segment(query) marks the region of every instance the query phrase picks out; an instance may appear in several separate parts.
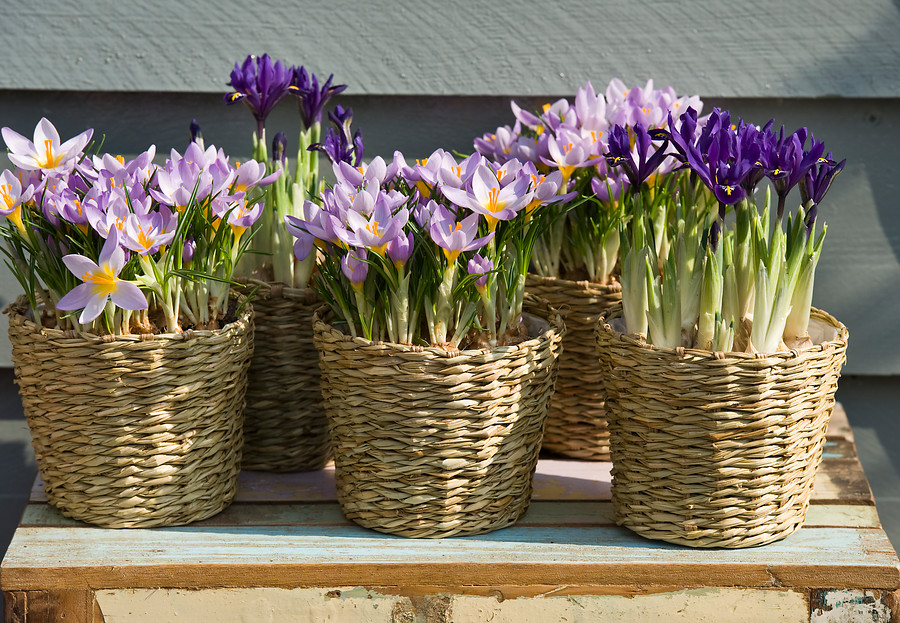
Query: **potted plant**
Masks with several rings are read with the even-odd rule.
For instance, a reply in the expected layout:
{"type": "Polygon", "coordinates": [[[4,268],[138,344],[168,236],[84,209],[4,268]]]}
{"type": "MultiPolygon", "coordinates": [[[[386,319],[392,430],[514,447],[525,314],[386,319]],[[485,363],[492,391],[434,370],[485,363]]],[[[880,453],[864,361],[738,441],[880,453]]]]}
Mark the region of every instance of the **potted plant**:
{"type": "MultiPolygon", "coordinates": [[[[540,114],[533,114],[512,103],[516,121],[513,127],[503,126],[475,141],[476,151],[501,164],[511,158],[532,162],[541,172],[561,173],[564,189],[571,192],[570,200],[555,205],[549,225],[537,240],[527,280],[527,291],[547,300],[562,313],[568,330],[544,440],[544,448],[570,458],[609,461],[609,436],[605,414],[605,394],[601,371],[596,364],[594,328],[601,312],[621,298],[619,250],[620,232],[631,216],[621,194],[631,181],[620,169],[608,166],[604,155],[608,149],[611,128],[618,124],[630,128],[637,123],[656,128],[663,126],[670,111],[677,113],[691,106],[699,110],[703,105],[698,97],[678,97],[673,88],[654,89],[652,80],[643,87],[628,87],[618,79],[611,80],[604,93],[596,93],[590,82],[577,91],[573,102],[563,99],[544,106],[540,114]]],[[[651,174],[662,185],[673,183],[675,160],[668,158],[657,161],[651,174]]],[[[647,206],[656,224],[660,225],[658,208],[647,206]]]]}
{"type": "Polygon", "coordinates": [[[545,205],[557,199],[560,175],[541,177],[532,165],[511,161],[499,167],[476,155],[459,162],[441,149],[426,159],[409,164],[398,151],[389,164],[380,157],[358,168],[344,161],[334,162],[335,185],[323,192],[320,203],[306,202],[302,218],[287,217],[288,227],[297,238],[296,251],[300,260],[319,249],[315,287],[328,306],[317,313],[313,332],[322,370],[322,389],[332,438],[339,503],[347,517],[365,527],[409,537],[438,537],[484,533],[513,523],[527,508],[563,331],[560,317],[543,303],[525,301],[524,285],[531,250],[543,223],[545,205]]]}
{"type": "Polygon", "coordinates": [[[7,216],[0,228],[6,262],[23,287],[24,295],[8,308],[15,373],[48,501],[68,516],[111,528],[183,524],[213,515],[232,501],[240,462],[242,410],[247,367],[252,351],[251,308],[228,292],[233,269],[247,246],[245,233],[260,213],[264,166],[252,160],[235,167],[219,149],[191,144],[183,155],[173,150],[163,166],[153,165],[154,146],[130,162],[110,154],[84,155],[91,129],[63,143],[50,121],[41,119],[31,141],[7,127],[1,130],[16,169],[0,174],[1,213],[7,216]]]}
{"type": "Polygon", "coordinates": [[[627,198],[635,215],[623,240],[622,303],[604,314],[597,328],[597,342],[607,390],[613,467],[612,495],[617,522],[649,538],[700,547],[748,547],[786,537],[803,524],[847,345],[847,328],[824,312],[811,308],[813,281],[825,234],[817,219],[818,206],[842,167],[804,127],[791,134],[741,122],[733,125],[727,112],[715,110],[703,125],[691,108],[676,123],[671,116],[665,130],[614,127],[607,158],[610,165],[622,167],[632,178],[627,198]],[[677,186],[659,190],[643,173],[646,162],[669,153],[684,163],[685,173],[677,186]],[[655,230],[643,207],[661,194],[666,208],[665,228],[655,230]],[[798,187],[801,203],[791,212],[790,192],[798,187]],[[766,178],[772,183],[764,194],[757,189],[766,178]],[[772,211],[772,188],[778,201],[772,211]]]}
{"type": "Polygon", "coordinates": [[[266,193],[263,212],[251,235],[250,251],[236,269],[236,277],[247,284],[246,291],[253,294],[256,349],[248,375],[247,404],[245,411],[245,444],[243,466],[247,469],[280,472],[317,470],[331,459],[330,443],[322,404],[316,351],[312,342],[312,314],[321,302],[308,286],[315,264],[314,254],[297,261],[292,250],[293,240],[284,226],[284,216],[299,216],[304,201],[318,196],[322,188],[319,176],[319,152],[331,149],[346,132],[352,161],[359,165],[363,154],[362,134],[350,135],[352,112],[339,106],[328,114],[334,125],[322,141],[321,118],[330,98],[342,92],[347,86],[332,84],[333,75],[322,83],[302,66],[290,66],[264,55],[250,56],[235,65],[228,83],[233,90],[225,95],[226,104],[244,103],[256,118],[252,155],[255,160],[266,163],[269,174],[281,173],[266,193]],[[272,140],[271,159],[267,148],[266,119],[281,99],[296,97],[300,115],[299,146],[293,168],[288,165],[285,133],[279,131],[272,140]]]}

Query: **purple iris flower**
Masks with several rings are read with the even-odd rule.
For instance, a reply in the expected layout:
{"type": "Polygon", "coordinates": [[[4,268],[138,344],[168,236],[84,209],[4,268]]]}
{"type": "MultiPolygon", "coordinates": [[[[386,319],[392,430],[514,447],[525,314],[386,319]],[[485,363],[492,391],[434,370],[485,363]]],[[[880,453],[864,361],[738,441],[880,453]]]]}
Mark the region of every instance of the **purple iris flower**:
{"type": "Polygon", "coordinates": [[[325,153],[332,163],[346,162],[354,167],[359,167],[362,161],[364,148],[361,130],[357,129],[355,134],[351,134],[351,127],[353,112],[351,108],[345,109],[338,104],[334,110],[329,112],[329,118],[335,127],[328,129],[324,142],[314,144],[309,147],[309,151],[316,150],[325,153]]]}
{"type": "Polygon", "coordinates": [[[329,76],[324,85],[320,89],[318,80],[315,74],[308,73],[303,66],[292,68],[292,74],[289,85],[289,92],[298,96],[299,109],[304,128],[310,128],[316,123],[320,123],[323,109],[331,97],[340,93],[346,89],[346,85],[332,85],[333,74],[329,76]]]}
{"type": "Polygon", "coordinates": [[[807,151],[805,145],[808,134],[807,128],[800,128],[788,137],[784,136],[783,126],[777,140],[770,139],[766,144],[767,150],[760,155],[760,159],[766,170],[766,174],[771,180],[778,196],[778,205],[777,218],[781,220],[784,210],[787,196],[791,189],[803,180],[809,170],[821,157],[824,151],[824,143],[818,141],[810,134],[811,144],[807,151]]]}
{"type": "Polygon", "coordinates": [[[236,62],[228,83],[234,90],[224,96],[225,103],[229,105],[243,101],[250,109],[257,121],[257,137],[262,138],[264,130],[265,120],[276,104],[287,94],[293,75],[291,69],[278,61],[273,62],[267,53],[259,57],[252,55],[248,56],[241,65],[236,62]]]}
{"type": "Polygon", "coordinates": [[[833,156],[830,151],[825,157],[821,157],[808,171],[803,181],[799,187],[804,205],[811,201],[817,205],[821,202],[836,176],[843,170],[847,159],[837,162],[833,161],[833,156]]]}
{"type": "Polygon", "coordinates": [[[816,218],[819,204],[827,193],[836,176],[842,171],[846,163],[846,159],[836,163],[830,151],[826,156],[821,158],[808,170],[806,175],[799,185],[801,196],[804,206],[808,206],[805,221],[807,232],[807,238],[812,232],[816,218]]]}
{"type": "Polygon", "coordinates": [[[199,124],[195,117],[190,124],[190,128],[191,142],[197,143],[203,148],[203,139],[199,124]]]}
{"type": "Polygon", "coordinates": [[[606,156],[607,164],[611,167],[621,166],[625,172],[632,187],[636,189],[640,187],[649,176],[655,173],[667,156],[666,152],[669,142],[667,135],[662,134],[663,142],[651,155],[650,151],[653,139],[642,123],[637,123],[633,126],[637,159],[632,151],[630,135],[627,128],[620,125],[614,126],[610,134],[608,149],[606,156]]]}
{"type": "Polygon", "coordinates": [[[272,147],[273,161],[277,163],[280,162],[283,167],[286,166],[286,147],[287,139],[285,134],[283,131],[279,131],[274,137],[272,147]]]}
{"type": "Polygon", "coordinates": [[[729,113],[717,110],[711,114],[700,135],[696,136],[696,112],[690,107],[681,117],[681,126],[677,129],[671,114],[668,119],[669,128],[667,134],[676,150],[675,157],[685,163],[704,183],[714,193],[720,204],[720,215],[724,217],[725,206],[738,203],[747,196],[747,177],[755,172],[759,155],[759,147],[741,137],[756,130],[742,122],[740,126],[744,134],[739,135],[731,126],[729,113]]]}

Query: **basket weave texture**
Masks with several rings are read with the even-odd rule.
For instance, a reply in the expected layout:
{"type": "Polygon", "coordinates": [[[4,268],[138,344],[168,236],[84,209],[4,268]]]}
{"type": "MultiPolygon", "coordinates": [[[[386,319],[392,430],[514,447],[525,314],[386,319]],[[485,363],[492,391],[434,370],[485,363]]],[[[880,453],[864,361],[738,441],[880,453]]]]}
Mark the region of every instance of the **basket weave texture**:
{"type": "Polygon", "coordinates": [[[65,516],[113,529],[181,525],[207,518],[223,510],[234,498],[240,466],[242,435],[241,427],[246,374],[253,348],[252,310],[246,305],[239,318],[221,329],[141,336],[96,336],[40,327],[27,317],[28,304],[23,296],[7,308],[16,378],[47,498],[65,516]]]}
{"type": "Polygon", "coordinates": [[[691,546],[735,548],[757,546],[784,538],[803,524],[822,451],[848,338],[846,327],[826,313],[813,309],[811,321],[825,337],[808,350],[756,356],[748,353],[713,353],[701,350],[661,348],[647,345],[640,336],[621,334],[609,324],[623,312],[620,304],[597,324],[597,341],[608,394],[607,407],[611,434],[612,496],[617,523],[647,538],[691,546]]]}
{"type": "Polygon", "coordinates": [[[326,323],[324,307],[316,318],[314,329],[322,370],[322,387],[334,448],[338,498],[345,516],[363,527],[405,537],[445,537],[485,533],[510,525],[527,510],[550,396],[553,390],[564,327],[559,315],[543,306],[543,320],[530,318],[530,339],[514,346],[448,352],[438,348],[375,342],[348,336],[326,323]]]}
{"type": "Polygon", "coordinates": [[[255,350],[248,374],[244,429],[245,442],[242,465],[244,469],[274,472],[314,471],[323,468],[332,457],[327,421],[322,404],[319,377],[318,355],[313,343],[312,326],[313,312],[323,303],[311,289],[300,289],[252,280],[245,288],[256,291],[253,296],[255,335],[255,350]]]}
{"type": "Polygon", "coordinates": [[[543,444],[544,449],[571,458],[598,461],[608,461],[610,457],[605,403],[606,393],[600,368],[597,364],[596,343],[594,331],[601,313],[621,300],[621,285],[616,282],[604,285],[587,281],[574,281],[528,274],[525,287],[529,293],[546,300],[562,314],[566,328],[555,393],[551,400],[543,444]]]}

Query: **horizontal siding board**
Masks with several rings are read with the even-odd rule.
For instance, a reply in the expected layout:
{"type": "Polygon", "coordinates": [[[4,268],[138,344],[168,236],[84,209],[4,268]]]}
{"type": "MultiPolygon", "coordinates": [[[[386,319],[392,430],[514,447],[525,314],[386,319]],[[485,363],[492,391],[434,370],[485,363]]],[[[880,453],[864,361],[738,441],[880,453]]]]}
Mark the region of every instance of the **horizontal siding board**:
{"type": "Polygon", "coordinates": [[[530,3],[420,0],[401,9],[387,0],[314,2],[274,1],[261,8],[234,0],[220,0],[213,9],[202,0],[169,0],[141,3],[14,0],[6,4],[0,42],[6,67],[16,69],[0,74],[1,89],[203,92],[220,92],[233,62],[249,53],[266,53],[323,73],[332,72],[356,94],[454,95],[566,94],[590,78],[600,83],[613,76],[642,81],[651,78],[676,85],[681,91],[726,97],[894,97],[900,95],[900,81],[895,80],[900,12],[892,0],[806,0],[788,3],[772,0],[749,4],[736,0],[675,3],[658,0],[572,5],[561,2],[530,3]],[[32,43],[24,54],[23,32],[32,43]]]}
{"type": "MultiPolygon", "coordinates": [[[[840,158],[848,158],[847,167],[835,183],[819,214],[830,227],[816,277],[814,304],[832,313],[850,328],[850,340],[845,374],[900,375],[900,332],[892,329],[900,317],[900,219],[894,218],[898,185],[895,148],[900,142],[900,99],[737,99],[707,98],[707,111],[716,104],[760,125],[773,116],[790,131],[804,124],[840,158]]],[[[107,135],[105,149],[131,156],[155,142],[165,154],[172,145],[181,148],[186,144],[190,120],[197,117],[207,140],[242,158],[249,154],[249,136],[254,126],[252,116],[243,108],[226,107],[217,94],[45,92],[36,91],[18,92],[0,90],[0,120],[27,136],[43,114],[56,123],[66,138],[89,126],[107,135]]],[[[512,120],[508,97],[461,97],[343,96],[338,103],[354,108],[356,122],[365,135],[367,157],[390,155],[398,148],[411,158],[425,156],[438,147],[470,152],[473,138],[512,120]]],[[[270,131],[287,130],[290,144],[297,142],[297,113],[294,104],[284,101],[269,120],[270,131]]],[[[0,266],[0,308],[11,300],[20,288],[4,267],[0,266]]],[[[0,316],[0,363],[10,365],[5,316],[0,316]]],[[[525,96],[515,98],[525,107],[534,108],[545,99],[525,96]]]]}

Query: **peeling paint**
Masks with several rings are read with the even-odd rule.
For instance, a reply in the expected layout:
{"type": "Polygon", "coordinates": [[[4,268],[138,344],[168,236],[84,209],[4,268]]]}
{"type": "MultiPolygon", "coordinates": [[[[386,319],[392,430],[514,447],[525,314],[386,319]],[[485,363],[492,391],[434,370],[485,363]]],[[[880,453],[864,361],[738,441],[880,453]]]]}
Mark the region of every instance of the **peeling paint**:
{"type": "Polygon", "coordinates": [[[810,622],[815,623],[848,623],[858,621],[865,621],[875,623],[889,623],[895,620],[900,613],[892,612],[896,599],[889,592],[862,590],[839,589],[831,590],[811,590],[810,603],[810,622]]]}

